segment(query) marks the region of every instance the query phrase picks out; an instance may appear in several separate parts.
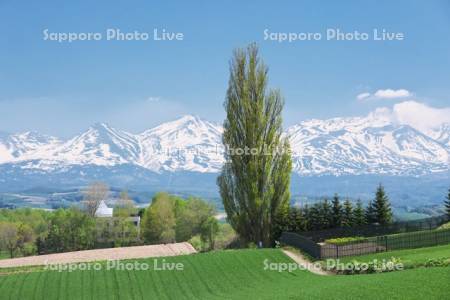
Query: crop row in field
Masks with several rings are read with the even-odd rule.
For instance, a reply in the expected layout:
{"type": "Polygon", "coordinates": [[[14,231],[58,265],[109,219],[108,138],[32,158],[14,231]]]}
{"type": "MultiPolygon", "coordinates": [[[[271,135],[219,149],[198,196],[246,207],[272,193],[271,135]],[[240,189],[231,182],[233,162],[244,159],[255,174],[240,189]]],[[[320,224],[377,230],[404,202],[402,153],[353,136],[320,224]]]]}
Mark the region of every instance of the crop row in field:
{"type": "MultiPolygon", "coordinates": [[[[397,299],[443,299],[448,296],[448,282],[450,282],[450,268],[438,268],[420,269],[380,274],[345,276],[317,276],[306,271],[282,272],[264,270],[264,261],[283,263],[293,262],[278,249],[266,250],[235,250],[166,258],[167,263],[183,263],[184,271],[158,271],[96,270],[67,272],[45,271],[31,272],[0,277],[0,295],[5,299],[147,299],[270,299],[278,298],[288,299],[344,299],[351,298],[378,299],[382,298],[397,299]]],[[[138,261],[153,264],[153,259],[138,261]]]]}

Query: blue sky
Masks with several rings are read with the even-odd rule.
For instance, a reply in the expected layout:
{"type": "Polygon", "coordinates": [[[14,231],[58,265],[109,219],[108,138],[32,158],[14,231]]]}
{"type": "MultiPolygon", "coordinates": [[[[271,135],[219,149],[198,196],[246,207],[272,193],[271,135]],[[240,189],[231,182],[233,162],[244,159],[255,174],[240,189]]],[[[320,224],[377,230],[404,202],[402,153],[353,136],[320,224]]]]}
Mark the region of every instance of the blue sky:
{"type": "Polygon", "coordinates": [[[224,116],[223,104],[228,78],[228,63],[233,49],[255,41],[259,44],[263,58],[269,67],[270,85],[281,89],[286,99],[285,120],[286,126],[311,118],[364,115],[380,106],[390,107],[404,100],[413,100],[432,108],[450,107],[450,1],[288,1],[279,2],[267,1],[168,1],[116,2],[106,1],[39,1],[35,2],[0,0],[0,131],[12,132],[34,130],[63,137],[67,137],[83,130],[95,122],[108,122],[113,126],[133,132],[138,132],[185,114],[194,114],[213,121],[221,122],[224,116]],[[43,40],[43,30],[48,28],[50,32],[103,32],[108,28],[118,28],[124,32],[131,31],[152,32],[154,28],[184,33],[184,41],[82,41],[67,43],[43,40]],[[324,32],[328,28],[338,28],[346,32],[371,32],[374,28],[405,33],[404,41],[300,41],[289,43],[264,40],[264,29],[274,32],[324,32]],[[377,90],[408,90],[408,96],[381,97],[375,96],[377,90]],[[356,96],[365,93],[372,95],[359,101],[356,96]]]}

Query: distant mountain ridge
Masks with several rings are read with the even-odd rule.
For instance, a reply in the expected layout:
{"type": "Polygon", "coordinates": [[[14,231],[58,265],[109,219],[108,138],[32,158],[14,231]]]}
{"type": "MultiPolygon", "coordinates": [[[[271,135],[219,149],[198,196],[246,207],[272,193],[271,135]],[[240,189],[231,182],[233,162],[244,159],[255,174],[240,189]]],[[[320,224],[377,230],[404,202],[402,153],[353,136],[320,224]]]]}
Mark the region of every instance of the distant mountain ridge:
{"type": "MultiPolygon", "coordinates": [[[[113,173],[116,166],[128,165],[156,173],[196,172],[203,173],[219,173],[223,160],[224,149],[221,139],[223,130],[221,126],[194,116],[188,115],[177,120],[165,123],[138,134],[134,134],[115,129],[106,124],[96,124],[83,133],[65,141],[52,137],[33,132],[18,134],[0,134],[0,166],[14,168],[14,176],[20,176],[20,171],[29,172],[59,173],[77,166],[99,166],[109,168],[113,173]]],[[[370,114],[366,117],[342,118],[305,121],[288,128],[285,133],[290,139],[293,156],[293,171],[300,175],[360,175],[367,174],[411,176],[418,176],[448,171],[450,156],[450,125],[446,124],[429,133],[424,133],[407,125],[397,125],[377,114],[370,114]]]]}

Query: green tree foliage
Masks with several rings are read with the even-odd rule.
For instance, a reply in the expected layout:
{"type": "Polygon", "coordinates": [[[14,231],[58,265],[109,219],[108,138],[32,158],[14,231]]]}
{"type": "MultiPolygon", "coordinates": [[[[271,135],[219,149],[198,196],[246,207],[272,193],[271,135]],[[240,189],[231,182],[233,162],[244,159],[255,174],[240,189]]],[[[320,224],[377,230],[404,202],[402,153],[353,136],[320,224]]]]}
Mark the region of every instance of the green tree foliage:
{"type": "Polygon", "coordinates": [[[35,236],[43,236],[47,234],[48,226],[48,221],[52,213],[48,211],[38,209],[24,208],[19,208],[17,209],[0,209],[0,222],[4,221],[9,222],[20,224],[25,224],[32,228],[35,236]]]}
{"type": "Polygon", "coordinates": [[[138,242],[138,229],[133,223],[130,219],[133,216],[137,215],[138,212],[132,199],[131,200],[126,191],[122,191],[114,209],[114,217],[112,221],[113,229],[113,236],[114,246],[118,247],[134,245],[138,242]]]}
{"type": "Polygon", "coordinates": [[[332,201],[332,221],[331,226],[334,227],[338,227],[342,226],[343,216],[343,211],[338,194],[335,194],[332,201]]]}
{"type": "Polygon", "coordinates": [[[355,219],[354,215],[354,211],[353,206],[349,199],[346,199],[343,206],[343,216],[341,225],[345,227],[350,227],[354,226],[354,219],[355,219]]]}
{"type": "Polygon", "coordinates": [[[206,202],[199,198],[192,197],[186,200],[164,193],[158,193],[153,199],[151,205],[145,210],[141,224],[142,237],[145,243],[153,243],[153,244],[186,241],[197,235],[198,241],[201,245],[202,250],[214,249],[215,245],[215,239],[219,229],[217,220],[215,218],[216,210],[211,204],[206,202]]]}
{"type": "Polygon", "coordinates": [[[44,243],[45,252],[53,253],[58,252],[63,252],[83,250],[94,248],[95,234],[95,222],[93,218],[84,212],[76,208],[70,208],[68,209],[59,209],[52,214],[49,224],[49,231],[44,243]]]}
{"type": "Polygon", "coordinates": [[[295,208],[287,206],[285,206],[280,208],[276,213],[273,227],[273,231],[274,239],[277,240],[281,236],[282,232],[289,231],[293,231],[289,228],[291,228],[291,211],[295,208]]]}
{"type": "Polygon", "coordinates": [[[309,208],[309,213],[307,217],[310,225],[310,230],[317,230],[331,228],[332,226],[333,218],[332,211],[332,207],[330,203],[326,198],[323,201],[316,203],[309,208]]]}
{"type": "Polygon", "coordinates": [[[121,216],[126,216],[137,215],[138,211],[133,200],[130,198],[127,191],[122,191],[120,194],[119,199],[118,199],[114,208],[114,216],[118,217],[121,216]]]}
{"type": "Polygon", "coordinates": [[[354,225],[357,226],[361,226],[366,224],[366,218],[364,209],[362,203],[360,199],[357,200],[356,206],[353,212],[353,217],[354,225]]]}
{"type": "Polygon", "coordinates": [[[0,223],[0,248],[9,252],[11,258],[15,257],[14,256],[14,253],[18,247],[19,239],[19,235],[18,228],[17,224],[8,222],[4,222],[0,223]]]}
{"type": "Polygon", "coordinates": [[[35,241],[35,234],[32,228],[28,224],[11,222],[7,221],[0,221],[0,249],[7,251],[12,259],[16,254],[21,254],[22,256],[31,255],[36,252],[35,241]]]}
{"type": "Polygon", "coordinates": [[[376,214],[374,205],[373,201],[369,201],[367,206],[365,210],[365,215],[366,223],[368,224],[372,224],[377,222],[376,214]]]}
{"type": "Polygon", "coordinates": [[[36,252],[36,248],[34,243],[35,241],[35,234],[33,230],[30,225],[22,223],[18,225],[18,237],[17,246],[23,256],[26,256],[34,254],[36,252]]]}
{"type": "Polygon", "coordinates": [[[237,237],[235,232],[231,225],[227,223],[218,223],[218,231],[215,239],[214,246],[215,249],[223,249],[227,248],[234,242],[235,242],[237,237]]]}
{"type": "Polygon", "coordinates": [[[306,230],[306,220],[303,214],[303,210],[301,208],[297,207],[292,207],[289,214],[289,218],[291,231],[302,231],[306,230]]]}
{"type": "Polygon", "coordinates": [[[332,227],[333,218],[333,214],[332,207],[328,199],[326,199],[321,203],[320,210],[320,214],[324,215],[323,216],[323,220],[321,225],[321,229],[322,227],[324,229],[332,227]]]}
{"type": "Polygon", "coordinates": [[[210,244],[210,248],[214,246],[214,239],[212,239],[217,231],[217,221],[214,217],[216,212],[214,206],[198,198],[189,198],[179,211],[176,224],[176,241],[186,241],[195,235],[200,235],[202,242],[210,244]]]}
{"type": "Polygon", "coordinates": [[[384,187],[380,184],[377,189],[376,193],[375,202],[374,200],[373,205],[376,221],[376,222],[382,225],[385,225],[391,223],[393,217],[391,209],[389,200],[385,192],[384,187]]]}
{"type": "Polygon", "coordinates": [[[290,176],[292,166],[288,139],[282,137],[282,119],[281,115],[284,103],[282,96],[278,90],[267,90],[268,76],[268,69],[260,59],[256,45],[251,45],[245,50],[236,50],[230,65],[230,72],[229,83],[225,102],[226,118],[224,125],[223,142],[226,147],[225,162],[217,181],[228,220],[232,226],[244,241],[271,246],[274,241],[274,220],[280,208],[287,206],[290,196],[289,192],[290,176]]]}
{"type": "Polygon", "coordinates": [[[175,235],[176,217],[175,212],[176,204],[176,200],[167,193],[158,193],[153,197],[151,205],[146,209],[141,225],[142,239],[143,237],[145,243],[151,244],[168,243],[175,242],[175,235]]]}
{"type": "Polygon", "coordinates": [[[219,230],[219,226],[217,220],[214,216],[209,216],[205,221],[201,223],[200,230],[200,237],[205,249],[206,247],[210,250],[213,250],[215,247],[215,241],[219,230]]]}
{"type": "Polygon", "coordinates": [[[282,211],[277,217],[276,221],[278,233],[278,237],[283,232],[296,232],[320,230],[339,227],[336,216],[337,212],[341,211],[340,226],[349,227],[353,227],[377,223],[384,225],[392,222],[392,213],[390,209],[389,201],[381,185],[377,191],[377,201],[370,201],[365,209],[360,199],[357,201],[355,207],[349,199],[344,200],[343,206],[340,205],[336,194],[331,203],[326,199],[315,203],[311,206],[304,205],[303,207],[290,207],[286,212],[282,211]]]}
{"type": "Polygon", "coordinates": [[[324,215],[320,212],[321,204],[319,203],[315,203],[310,207],[308,217],[307,215],[309,222],[309,228],[307,229],[315,230],[322,229],[325,222],[325,220],[324,215]]]}
{"type": "Polygon", "coordinates": [[[445,207],[445,209],[448,219],[450,219],[450,190],[449,188],[448,193],[446,199],[444,203],[445,207]]]}

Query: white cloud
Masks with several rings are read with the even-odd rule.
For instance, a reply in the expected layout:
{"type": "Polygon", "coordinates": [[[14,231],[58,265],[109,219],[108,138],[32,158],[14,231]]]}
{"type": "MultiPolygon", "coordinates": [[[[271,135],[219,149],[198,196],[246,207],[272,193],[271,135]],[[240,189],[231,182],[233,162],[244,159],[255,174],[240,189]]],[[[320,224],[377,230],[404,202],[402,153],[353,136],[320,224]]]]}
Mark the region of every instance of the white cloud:
{"type": "Polygon", "coordinates": [[[390,89],[386,89],[384,90],[378,90],[374,93],[374,97],[381,99],[390,99],[403,98],[412,96],[412,93],[405,89],[400,89],[396,90],[390,89]]]}
{"type": "Polygon", "coordinates": [[[438,127],[444,123],[450,123],[450,107],[442,108],[436,108],[429,106],[425,104],[414,101],[406,101],[401,103],[395,104],[392,110],[396,121],[401,124],[406,124],[411,126],[421,131],[426,132],[434,128],[438,127]]]}
{"type": "Polygon", "coordinates": [[[392,109],[385,107],[378,108],[370,114],[378,119],[389,120],[398,124],[408,125],[420,131],[428,134],[432,130],[437,128],[444,123],[450,123],[450,107],[439,108],[431,107],[426,104],[415,101],[406,101],[395,104],[392,109]]]}
{"type": "Polygon", "coordinates": [[[411,97],[413,94],[409,91],[405,89],[396,89],[398,90],[390,89],[381,89],[376,91],[376,92],[372,94],[368,92],[361,93],[356,96],[357,100],[362,101],[376,100],[387,99],[398,99],[402,98],[411,97]]]}
{"type": "Polygon", "coordinates": [[[367,93],[364,93],[358,94],[356,98],[359,100],[363,100],[371,96],[371,94],[366,92],[367,93]]]}

